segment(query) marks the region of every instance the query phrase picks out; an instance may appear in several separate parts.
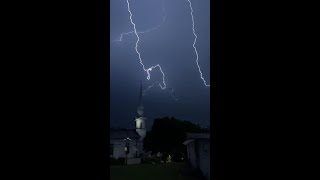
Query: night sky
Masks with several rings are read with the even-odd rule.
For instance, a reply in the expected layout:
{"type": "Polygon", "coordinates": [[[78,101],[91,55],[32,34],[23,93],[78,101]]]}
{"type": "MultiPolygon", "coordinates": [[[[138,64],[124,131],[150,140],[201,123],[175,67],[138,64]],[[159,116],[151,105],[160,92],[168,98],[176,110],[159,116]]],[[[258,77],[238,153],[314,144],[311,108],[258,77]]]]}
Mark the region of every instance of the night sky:
{"type": "MultiPolygon", "coordinates": [[[[155,30],[143,34],[139,34],[140,38],[138,49],[141,54],[142,60],[147,68],[153,65],[160,64],[165,75],[165,79],[167,86],[167,90],[161,90],[159,86],[155,86],[143,96],[143,101],[145,109],[145,115],[148,119],[146,123],[148,128],[151,128],[153,119],[159,117],[170,116],[200,124],[202,126],[208,126],[210,123],[210,87],[206,87],[200,77],[196,62],[196,57],[193,46],[194,38],[192,27],[191,10],[187,0],[153,0],[129,0],[130,4],[133,21],[136,25],[137,31],[145,31],[156,26],[161,24],[161,26],[155,30]],[[162,25],[162,21],[164,14],[162,6],[163,1],[166,14],[166,19],[162,25]],[[174,95],[178,98],[177,102],[170,94],[170,88],[174,89],[174,95]]],[[[124,35],[122,42],[110,41],[110,99],[110,126],[114,127],[133,128],[137,108],[140,85],[141,80],[145,89],[154,82],[162,82],[160,70],[156,69],[151,72],[151,79],[147,81],[147,74],[143,69],[139,61],[138,55],[135,50],[135,44],[138,37],[134,34],[124,35]]],[[[198,37],[195,45],[199,55],[199,64],[204,77],[208,84],[210,84],[210,0],[191,0],[192,4],[195,24],[195,30],[198,37]]],[[[133,26],[130,21],[126,0],[110,0],[110,6],[111,10],[110,15],[110,39],[113,40],[119,39],[121,33],[133,31],[133,26]]]]}

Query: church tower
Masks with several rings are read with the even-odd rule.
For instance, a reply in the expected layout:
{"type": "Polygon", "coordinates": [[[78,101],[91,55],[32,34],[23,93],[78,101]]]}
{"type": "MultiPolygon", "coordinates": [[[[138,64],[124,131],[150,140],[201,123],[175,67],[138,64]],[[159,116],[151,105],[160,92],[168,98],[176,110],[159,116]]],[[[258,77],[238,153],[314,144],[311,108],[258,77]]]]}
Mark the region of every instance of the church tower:
{"type": "Polygon", "coordinates": [[[139,104],[137,110],[137,117],[135,118],[135,122],[136,132],[141,136],[141,140],[143,140],[146,135],[146,127],[145,122],[146,118],[144,116],[144,108],[142,104],[142,82],[141,84],[139,98],[139,104]]]}

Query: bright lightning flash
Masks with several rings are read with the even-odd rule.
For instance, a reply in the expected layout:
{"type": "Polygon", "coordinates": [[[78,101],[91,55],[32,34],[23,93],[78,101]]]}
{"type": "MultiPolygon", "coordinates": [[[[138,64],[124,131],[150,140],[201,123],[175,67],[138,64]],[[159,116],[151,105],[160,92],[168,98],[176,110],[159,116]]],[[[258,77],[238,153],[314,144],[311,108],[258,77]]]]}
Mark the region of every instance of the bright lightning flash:
{"type": "MultiPolygon", "coordinates": [[[[142,95],[145,96],[148,91],[156,85],[161,83],[157,82],[154,82],[153,84],[149,86],[143,91],[142,95]]],[[[177,97],[173,95],[174,91],[173,88],[168,88],[171,89],[170,92],[171,97],[176,101],[179,99],[177,97]]]]}
{"type": "Polygon", "coordinates": [[[136,24],[133,22],[132,17],[132,13],[130,9],[130,5],[129,0],[127,0],[128,10],[128,11],[130,14],[130,18],[131,24],[132,24],[134,28],[134,32],[137,38],[137,40],[135,46],[136,54],[137,52],[140,62],[141,66],[142,64],[143,69],[147,74],[147,79],[150,80],[150,73],[153,69],[158,68],[162,74],[162,80],[163,84],[162,86],[159,82],[159,86],[162,88],[160,89],[166,89],[165,76],[164,72],[162,70],[161,66],[158,64],[149,68],[146,69],[144,64],[143,63],[141,56],[141,55],[138,49],[138,45],[140,40],[140,38],[136,29],[136,24]]]}
{"type": "MultiPolygon", "coordinates": [[[[164,1],[162,1],[162,5],[163,13],[164,15],[162,19],[162,23],[156,26],[145,31],[138,32],[138,34],[142,34],[147,33],[154,30],[158,29],[160,27],[164,24],[166,17],[166,13],[164,3],[164,1]]],[[[129,31],[131,32],[127,32],[121,33],[121,34],[119,38],[120,39],[113,40],[113,42],[122,42],[124,34],[125,35],[129,35],[135,33],[135,31],[129,31]]]]}
{"type": "Polygon", "coordinates": [[[199,64],[198,60],[199,58],[198,54],[197,49],[195,46],[197,40],[197,36],[195,32],[195,28],[193,27],[195,27],[194,23],[193,10],[192,5],[190,0],[187,0],[189,3],[191,11],[192,23],[192,27],[193,33],[195,37],[193,45],[194,51],[195,49],[196,57],[196,62],[200,75],[200,76],[203,81],[205,86],[210,87],[210,84],[207,84],[207,83],[203,77],[199,64]]]}
{"type": "MultiPolygon", "coordinates": [[[[137,40],[135,46],[136,53],[138,54],[139,59],[141,66],[142,64],[143,69],[147,74],[147,78],[149,81],[151,77],[150,73],[153,69],[158,68],[162,74],[162,84],[158,82],[153,83],[152,85],[148,86],[148,88],[143,91],[143,95],[144,94],[156,85],[159,85],[162,90],[166,89],[165,76],[164,72],[162,70],[161,66],[158,64],[149,68],[145,68],[145,64],[144,66],[141,56],[141,55],[138,49],[138,45],[140,40],[139,34],[147,33],[154,30],[158,29],[162,24],[164,24],[166,18],[166,14],[164,6],[164,1],[162,1],[162,6],[164,14],[164,16],[161,24],[149,29],[145,31],[137,32],[136,25],[133,21],[132,17],[132,13],[130,8],[130,4],[129,0],[125,0],[127,1],[128,9],[129,14],[130,12],[130,21],[134,28],[134,31],[127,32],[121,33],[120,38],[114,41],[122,42],[124,35],[136,34],[137,40]]],[[[203,76],[199,63],[199,57],[196,46],[195,45],[197,41],[197,35],[195,31],[195,25],[192,5],[190,0],[186,0],[190,3],[189,4],[191,12],[192,27],[193,33],[195,37],[193,44],[193,46],[196,56],[196,62],[201,79],[202,79],[205,86],[210,87],[210,84],[207,83],[203,76]]],[[[173,99],[177,100],[177,98],[173,96],[173,90],[171,87],[171,95],[173,99]]]]}

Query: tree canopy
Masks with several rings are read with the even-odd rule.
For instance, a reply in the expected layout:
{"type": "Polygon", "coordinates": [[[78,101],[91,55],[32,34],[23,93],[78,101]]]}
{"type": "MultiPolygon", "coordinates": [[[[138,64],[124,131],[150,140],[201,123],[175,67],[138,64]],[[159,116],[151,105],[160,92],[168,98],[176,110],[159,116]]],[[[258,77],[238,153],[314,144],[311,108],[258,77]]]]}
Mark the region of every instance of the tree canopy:
{"type": "Polygon", "coordinates": [[[179,153],[185,153],[185,147],[182,143],[186,140],[186,133],[195,133],[208,132],[208,129],[201,128],[199,125],[194,124],[189,121],[175,119],[174,117],[169,118],[168,116],[163,118],[159,118],[155,119],[152,127],[151,131],[147,132],[147,134],[144,140],[144,149],[148,151],[153,151],[151,152],[155,153],[159,152],[172,154],[179,153]]]}

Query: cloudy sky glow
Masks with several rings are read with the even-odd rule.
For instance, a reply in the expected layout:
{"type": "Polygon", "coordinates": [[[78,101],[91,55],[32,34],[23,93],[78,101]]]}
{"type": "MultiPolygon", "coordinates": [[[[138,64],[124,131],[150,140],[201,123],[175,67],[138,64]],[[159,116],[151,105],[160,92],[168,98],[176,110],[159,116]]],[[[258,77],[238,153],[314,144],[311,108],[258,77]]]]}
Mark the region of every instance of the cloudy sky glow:
{"type": "MultiPolygon", "coordinates": [[[[196,56],[193,46],[195,36],[192,30],[192,22],[190,6],[188,0],[129,0],[132,14],[132,19],[136,26],[137,32],[143,32],[149,29],[154,28],[153,30],[143,33],[139,33],[140,40],[138,46],[138,50],[141,54],[142,60],[146,68],[159,64],[164,72],[167,89],[163,91],[158,85],[147,91],[144,97],[145,114],[148,119],[146,127],[150,128],[154,118],[168,116],[173,116],[179,119],[187,120],[205,126],[210,125],[210,87],[205,86],[197,67],[196,56]],[[171,87],[174,91],[174,95],[178,100],[172,98],[171,87]],[[166,12],[165,21],[163,21],[164,17],[163,4],[166,12]]],[[[144,89],[156,82],[162,82],[162,74],[157,68],[150,72],[150,80],[147,80],[147,75],[139,61],[139,57],[135,50],[135,45],[138,37],[133,33],[122,35],[122,41],[111,41],[110,44],[110,89],[110,117],[110,123],[111,127],[117,127],[130,128],[134,127],[134,121],[138,100],[140,81],[143,81],[144,89]]],[[[195,25],[195,29],[197,36],[196,48],[199,55],[199,63],[204,79],[210,84],[210,0],[190,0],[192,3],[195,25]]],[[[126,0],[110,0],[111,11],[110,28],[110,40],[119,40],[121,33],[130,32],[134,30],[130,20],[130,16],[126,0]]]]}

